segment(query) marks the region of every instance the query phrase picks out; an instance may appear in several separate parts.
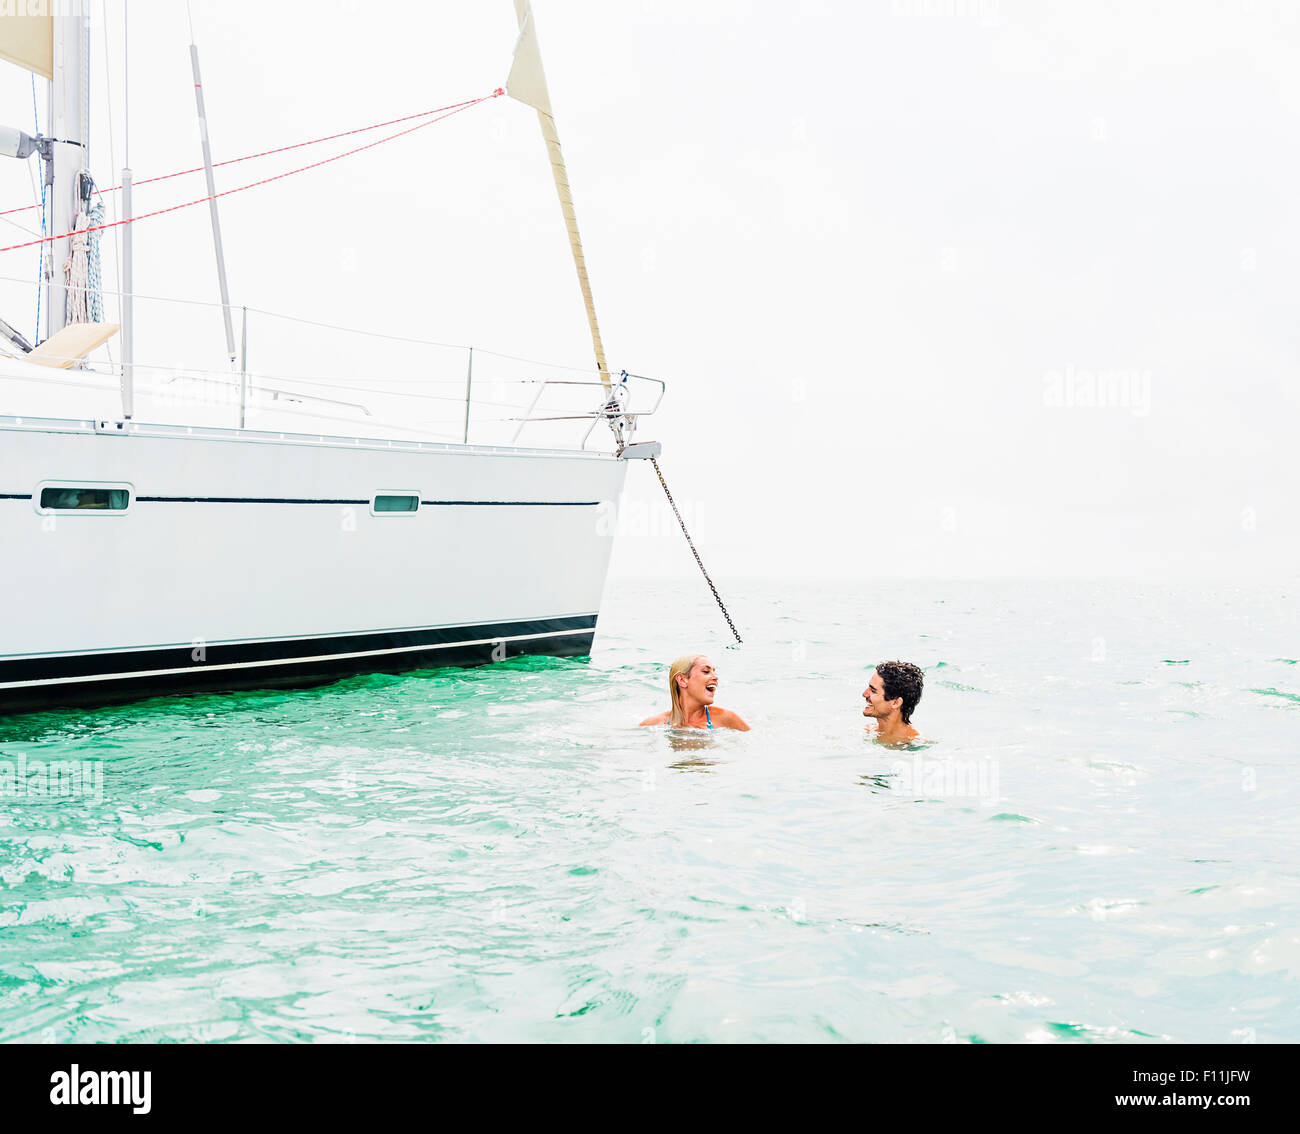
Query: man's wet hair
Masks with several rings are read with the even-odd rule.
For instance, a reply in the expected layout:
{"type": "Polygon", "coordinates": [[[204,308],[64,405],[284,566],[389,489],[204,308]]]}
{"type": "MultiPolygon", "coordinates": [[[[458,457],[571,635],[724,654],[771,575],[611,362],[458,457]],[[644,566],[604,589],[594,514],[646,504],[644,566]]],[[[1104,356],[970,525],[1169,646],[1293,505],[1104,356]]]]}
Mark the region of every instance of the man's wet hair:
{"type": "Polygon", "coordinates": [[[916,665],[900,661],[886,661],[876,665],[876,671],[880,676],[886,701],[902,698],[900,712],[903,723],[910,724],[911,715],[922,696],[924,677],[923,671],[916,665]]]}

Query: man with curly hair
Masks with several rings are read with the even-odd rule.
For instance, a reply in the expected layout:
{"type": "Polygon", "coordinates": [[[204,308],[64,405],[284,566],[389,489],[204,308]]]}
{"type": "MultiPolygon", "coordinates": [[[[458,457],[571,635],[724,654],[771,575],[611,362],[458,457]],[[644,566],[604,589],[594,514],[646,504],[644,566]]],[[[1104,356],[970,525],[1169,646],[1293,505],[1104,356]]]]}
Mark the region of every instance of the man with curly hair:
{"type": "Polygon", "coordinates": [[[863,712],[863,716],[876,720],[875,739],[888,743],[909,740],[918,736],[918,732],[910,723],[912,714],[922,695],[924,674],[922,670],[914,664],[898,661],[887,661],[878,664],[863,695],[866,702],[863,712]]]}

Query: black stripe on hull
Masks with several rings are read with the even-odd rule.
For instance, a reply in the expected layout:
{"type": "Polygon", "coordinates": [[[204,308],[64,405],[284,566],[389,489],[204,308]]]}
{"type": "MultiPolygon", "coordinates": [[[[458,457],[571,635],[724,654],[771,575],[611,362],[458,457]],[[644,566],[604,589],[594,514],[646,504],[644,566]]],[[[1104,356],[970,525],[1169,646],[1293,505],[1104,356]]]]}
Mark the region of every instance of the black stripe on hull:
{"type": "Polygon", "coordinates": [[[596,615],[307,639],[207,645],[201,662],[193,660],[193,647],[0,661],[0,682],[37,682],[41,683],[0,689],[0,713],[20,713],[60,707],[89,707],[185,693],[309,687],[364,673],[396,673],[425,668],[481,665],[522,655],[581,657],[589,655],[595,631],[596,615]]]}
{"type": "MultiPolygon", "coordinates": [[[[163,496],[140,495],[134,498],[135,503],[205,503],[230,504],[322,505],[344,505],[369,506],[371,499],[286,498],[163,496]]],[[[422,507],[597,507],[601,501],[495,500],[420,500],[422,507]]],[[[0,500],[33,501],[32,494],[0,494],[0,500]]]]}

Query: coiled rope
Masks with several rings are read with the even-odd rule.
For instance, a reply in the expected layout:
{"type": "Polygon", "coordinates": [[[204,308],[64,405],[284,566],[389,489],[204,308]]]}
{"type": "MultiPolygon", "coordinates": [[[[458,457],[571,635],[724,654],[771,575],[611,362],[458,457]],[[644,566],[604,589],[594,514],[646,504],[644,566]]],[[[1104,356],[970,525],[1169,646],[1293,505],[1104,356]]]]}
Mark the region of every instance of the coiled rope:
{"type": "Polygon", "coordinates": [[[650,461],[664,490],[669,503],[697,563],[737,643],[744,644],[715,586],[703,564],[664,478],[656,457],[651,457],[650,461]]]}
{"type": "Polygon", "coordinates": [[[75,228],[70,241],[70,253],[63,266],[67,287],[65,317],[67,323],[103,322],[100,234],[97,226],[101,225],[105,215],[105,206],[98,200],[88,211],[78,211],[75,221],[75,228]]]}

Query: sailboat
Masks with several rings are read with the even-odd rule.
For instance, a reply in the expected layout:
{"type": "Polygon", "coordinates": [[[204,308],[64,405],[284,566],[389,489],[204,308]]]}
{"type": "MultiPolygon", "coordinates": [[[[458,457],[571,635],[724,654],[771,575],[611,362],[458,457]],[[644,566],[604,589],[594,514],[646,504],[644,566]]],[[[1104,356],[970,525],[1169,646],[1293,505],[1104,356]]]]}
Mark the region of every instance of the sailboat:
{"type": "MultiPolygon", "coordinates": [[[[93,251],[92,194],[83,158],[87,38],[85,0],[9,8],[0,19],[0,57],[51,80],[47,138],[0,128],[0,154],[39,162],[49,205],[43,338],[33,343],[0,319],[7,347],[0,359],[0,588],[8,599],[0,628],[0,712],[105,704],[167,694],[319,684],[359,673],[487,663],[522,654],[586,656],[595,634],[628,460],[656,456],[658,444],[633,440],[639,418],[657,407],[663,384],[644,380],[647,396],[632,393],[636,381],[607,367],[528,0],[513,0],[520,32],[505,93],[538,111],[592,333],[596,364],[588,383],[594,407],[575,416],[572,445],[542,448],[503,443],[434,439],[373,425],[365,408],[338,396],[250,386],[244,365],[228,405],[185,406],[140,380],[134,358],[129,222],[124,225],[121,326],[102,321],[86,257],[93,251]],[[588,447],[594,428],[609,434],[609,448],[588,447]],[[116,361],[102,358],[109,343],[119,346],[116,361]]],[[[130,170],[123,177],[124,211],[129,221],[130,170]]]]}

